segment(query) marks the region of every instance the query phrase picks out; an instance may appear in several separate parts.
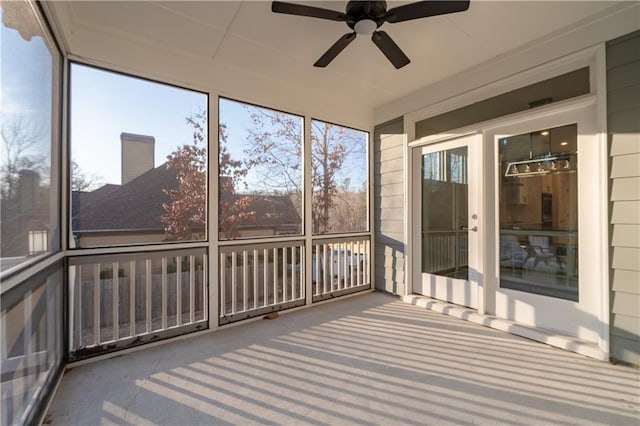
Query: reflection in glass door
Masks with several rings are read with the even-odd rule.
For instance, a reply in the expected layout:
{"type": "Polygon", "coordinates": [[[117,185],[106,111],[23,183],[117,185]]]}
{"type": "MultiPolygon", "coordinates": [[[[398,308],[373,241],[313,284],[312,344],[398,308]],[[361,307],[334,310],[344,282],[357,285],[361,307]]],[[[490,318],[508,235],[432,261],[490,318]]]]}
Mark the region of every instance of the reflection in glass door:
{"type": "Polygon", "coordinates": [[[501,174],[499,199],[500,235],[499,259],[500,265],[500,287],[567,300],[578,301],[578,207],[577,184],[577,124],[573,124],[502,138],[498,142],[498,148],[501,174]]]}
{"type": "Polygon", "coordinates": [[[422,231],[421,235],[422,255],[422,272],[441,276],[468,280],[468,196],[467,167],[468,159],[467,146],[429,153],[422,155],[422,231]]]}

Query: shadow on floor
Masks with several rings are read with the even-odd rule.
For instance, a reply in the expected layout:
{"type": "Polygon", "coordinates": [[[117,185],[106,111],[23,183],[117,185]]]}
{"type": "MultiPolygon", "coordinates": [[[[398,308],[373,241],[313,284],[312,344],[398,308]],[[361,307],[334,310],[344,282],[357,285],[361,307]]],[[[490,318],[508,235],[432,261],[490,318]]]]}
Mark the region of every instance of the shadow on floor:
{"type": "Polygon", "coordinates": [[[421,424],[470,423],[637,424],[639,413],[639,370],[607,364],[403,303],[393,296],[381,293],[370,293],[280,316],[277,320],[259,321],[76,368],[66,373],[49,413],[52,424],[170,424],[175,425],[278,424],[421,424]]]}

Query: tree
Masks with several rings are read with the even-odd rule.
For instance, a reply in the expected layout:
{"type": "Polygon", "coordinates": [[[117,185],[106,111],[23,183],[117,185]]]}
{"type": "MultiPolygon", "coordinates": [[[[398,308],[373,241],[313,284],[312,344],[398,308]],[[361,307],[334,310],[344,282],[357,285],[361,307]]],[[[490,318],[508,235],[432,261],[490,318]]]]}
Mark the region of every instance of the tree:
{"type": "Polygon", "coordinates": [[[2,140],[2,153],[0,167],[0,197],[5,200],[15,197],[18,189],[18,182],[20,171],[27,170],[38,172],[41,177],[46,177],[47,166],[46,162],[47,156],[39,152],[39,144],[45,133],[43,129],[19,116],[13,120],[1,123],[0,136],[2,140]]]}
{"type": "Polygon", "coordinates": [[[247,156],[246,164],[247,168],[255,168],[259,179],[258,184],[265,193],[301,194],[302,176],[302,166],[301,162],[302,154],[302,131],[300,118],[289,114],[252,107],[248,107],[251,113],[252,126],[248,129],[249,135],[248,143],[244,152],[247,156]]]}
{"type": "Polygon", "coordinates": [[[337,132],[333,132],[333,124],[314,121],[312,125],[312,173],[313,195],[313,232],[321,234],[331,232],[330,221],[330,208],[335,204],[334,197],[337,191],[336,172],[342,167],[347,150],[342,137],[344,132],[341,127],[337,132]]]}
{"type": "Polygon", "coordinates": [[[193,136],[192,143],[183,145],[167,156],[166,168],[176,170],[177,188],[163,190],[169,197],[170,203],[163,203],[164,212],[160,218],[164,224],[168,240],[190,240],[199,234],[203,235],[206,222],[206,173],[207,169],[206,124],[206,115],[203,111],[185,119],[187,124],[193,127],[193,136]]]}
{"type": "Polygon", "coordinates": [[[82,170],[76,161],[72,160],[71,163],[71,190],[79,192],[87,192],[92,191],[96,189],[101,186],[103,182],[101,178],[93,174],[89,174],[82,170]]]}
{"type": "Polygon", "coordinates": [[[0,253],[2,257],[24,256],[30,253],[28,242],[28,232],[34,230],[43,230],[49,227],[50,216],[49,163],[49,146],[41,144],[49,142],[44,127],[33,123],[21,116],[16,116],[10,120],[3,121],[0,130],[1,143],[0,162],[0,228],[1,242],[0,253]]]}
{"type": "Polygon", "coordinates": [[[237,194],[237,189],[248,172],[247,168],[243,165],[242,161],[232,159],[227,147],[227,133],[226,125],[220,123],[219,128],[219,182],[218,225],[220,235],[224,238],[230,239],[239,237],[238,226],[241,223],[251,223],[255,221],[256,212],[249,210],[250,205],[250,201],[249,197],[237,194]]]}
{"type": "MultiPolygon", "coordinates": [[[[295,116],[275,111],[252,107],[247,107],[251,110],[252,127],[249,132],[245,153],[249,159],[247,163],[247,167],[255,167],[259,182],[268,190],[287,193],[299,199],[302,195],[302,120],[295,116]]],[[[311,179],[313,196],[312,223],[314,233],[321,234],[346,230],[348,225],[339,214],[346,209],[334,209],[340,184],[345,184],[345,180],[340,181],[340,173],[350,155],[358,151],[365,152],[364,142],[354,136],[354,131],[328,123],[313,120],[311,136],[311,179]]],[[[351,202],[350,197],[344,196],[345,202],[351,202]]],[[[347,192],[351,192],[346,181],[347,192]]]]}
{"type": "MultiPolygon", "coordinates": [[[[166,168],[176,170],[177,187],[173,189],[164,189],[170,200],[163,204],[164,213],[160,216],[164,224],[168,240],[189,240],[203,237],[207,216],[206,202],[207,198],[207,140],[206,135],[207,117],[205,112],[199,112],[186,119],[187,124],[193,128],[192,143],[182,145],[167,157],[166,168]]],[[[247,212],[248,201],[247,197],[236,197],[235,188],[239,181],[247,172],[240,161],[233,160],[226,149],[226,126],[222,123],[219,127],[220,178],[219,231],[228,238],[237,237],[237,224],[252,217],[255,213],[247,212]]]]}

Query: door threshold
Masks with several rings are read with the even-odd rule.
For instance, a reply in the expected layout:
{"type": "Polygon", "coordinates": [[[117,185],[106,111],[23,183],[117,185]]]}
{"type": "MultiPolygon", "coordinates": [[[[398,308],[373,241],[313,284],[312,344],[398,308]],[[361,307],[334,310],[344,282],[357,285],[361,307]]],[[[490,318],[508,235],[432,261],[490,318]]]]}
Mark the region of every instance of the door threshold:
{"type": "Polygon", "coordinates": [[[513,321],[488,315],[482,315],[473,309],[419,295],[406,295],[401,298],[406,303],[468,321],[546,344],[555,347],[573,352],[602,361],[609,361],[609,354],[601,350],[596,343],[586,341],[551,330],[524,325],[513,321]]]}

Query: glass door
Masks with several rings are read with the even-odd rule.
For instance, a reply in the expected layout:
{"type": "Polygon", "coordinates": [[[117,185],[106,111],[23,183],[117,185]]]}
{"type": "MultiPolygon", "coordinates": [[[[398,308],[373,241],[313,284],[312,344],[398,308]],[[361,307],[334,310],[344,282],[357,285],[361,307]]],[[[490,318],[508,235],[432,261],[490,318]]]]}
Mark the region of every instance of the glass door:
{"type": "Polygon", "coordinates": [[[453,303],[476,308],[478,304],[478,290],[477,285],[478,269],[477,260],[478,226],[477,201],[476,197],[478,193],[475,162],[476,136],[468,136],[415,149],[413,154],[414,186],[414,204],[415,208],[413,221],[414,237],[414,247],[416,251],[414,258],[414,277],[421,277],[413,283],[413,292],[453,303]]]}
{"type": "Polygon", "coordinates": [[[494,170],[485,174],[487,211],[493,211],[492,223],[486,222],[487,242],[485,273],[492,278],[487,281],[487,313],[526,325],[553,330],[599,344],[606,340],[608,314],[606,294],[607,289],[606,196],[606,136],[597,131],[596,108],[585,101],[582,105],[561,107],[507,122],[485,132],[485,170],[494,170]]]}

